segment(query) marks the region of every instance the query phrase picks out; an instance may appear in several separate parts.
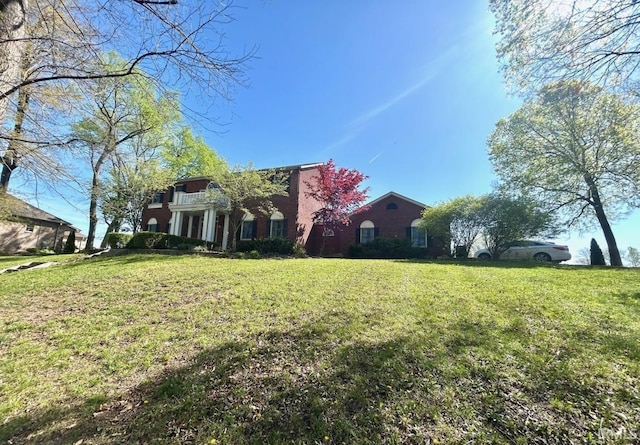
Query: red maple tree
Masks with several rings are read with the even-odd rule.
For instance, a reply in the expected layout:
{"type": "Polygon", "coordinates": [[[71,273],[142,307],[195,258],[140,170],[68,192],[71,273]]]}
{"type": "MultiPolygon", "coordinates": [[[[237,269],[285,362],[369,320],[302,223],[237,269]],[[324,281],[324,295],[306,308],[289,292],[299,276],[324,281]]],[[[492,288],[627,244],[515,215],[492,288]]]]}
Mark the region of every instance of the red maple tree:
{"type": "MultiPolygon", "coordinates": [[[[337,168],[333,160],[329,159],[327,163],[318,167],[318,174],[311,177],[311,181],[303,181],[310,190],[305,192],[305,196],[319,201],[323,206],[313,214],[316,222],[323,225],[323,230],[329,229],[334,230],[341,225],[349,225],[351,221],[349,216],[369,208],[361,205],[366,201],[369,188],[359,189],[361,183],[369,177],[354,169],[337,168]]],[[[321,256],[324,249],[325,237],[323,237],[323,241],[320,251],[321,256]]]]}

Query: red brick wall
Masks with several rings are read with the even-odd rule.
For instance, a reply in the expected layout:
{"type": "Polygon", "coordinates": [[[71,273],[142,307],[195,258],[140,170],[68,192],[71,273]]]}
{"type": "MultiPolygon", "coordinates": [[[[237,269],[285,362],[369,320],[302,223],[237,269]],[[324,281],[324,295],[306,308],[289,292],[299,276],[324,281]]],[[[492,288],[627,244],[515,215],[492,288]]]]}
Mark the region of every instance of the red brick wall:
{"type": "MultiPolygon", "coordinates": [[[[284,216],[287,221],[287,237],[306,245],[308,243],[313,224],[312,214],[321,207],[319,202],[305,197],[304,193],[308,188],[303,181],[311,181],[311,177],[317,173],[317,167],[311,167],[302,169],[295,169],[291,171],[290,183],[288,196],[273,196],[272,201],[275,206],[284,216]]],[[[159,231],[166,231],[166,227],[171,218],[171,213],[168,206],[170,192],[167,191],[161,208],[144,209],[143,218],[143,229],[146,229],[149,218],[155,218],[158,223],[159,231]]],[[[268,237],[270,215],[266,215],[255,209],[252,213],[256,218],[257,237],[268,237]]],[[[210,180],[204,179],[196,179],[194,180],[185,180],[178,183],[186,185],[186,193],[194,193],[205,189],[210,180]]],[[[183,223],[183,233],[186,227],[183,223]]]]}
{"type": "Polygon", "coordinates": [[[305,182],[314,183],[312,177],[318,174],[318,169],[315,167],[302,170],[299,173],[300,178],[298,196],[297,240],[304,245],[308,251],[311,247],[312,239],[310,236],[314,225],[313,218],[313,213],[321,208],[322,204],[314,199],[306,197],[305,194],[309,189],[305,182]]]}
{"type": "MultiPolygon", "coordinates": [[[[343,254],[347,255],[349,245],[356,243],[356,231],[360,226],[363,221],[368,220],[374,223],[377,232],[376,236],[390,238],[407,238],[407,228],[411,226],[412,221],[421,217],[421,213],[424,207],[395,195],[390,195],[375,203],[366,211],[353,215],[351,219],[352,223],[341,231],[341,244],[340,249],[343,254]],[[387,209],[387,205],[392,203],[397,204],[397,209],[387,209]]],[[[430,253],[435,256],[441,254],[438,253],[440,248],[437,242],[429,248],[430,253]]]]}
{"type": "MultiPolygon", "coordinates": [[[[291,171],[289,192],[289,196],[273,196],[272,202],[279,212],[281,212],[287,221],[287,238],[294,239],[306,246],[307,245],[313,224],[312,214],[321,207],[317,201],[305,197],[304,192],[309,188],[303,183],[306,181],[311,181],[311,177],[317,173],[317,168],[311,167],[312,168],[298,169],[291,171]]],[[[257,220],[257,238],[268,237],[268,223],[270,220],[270,215],[265,215],[255,210],[254,214],[257,220]]]]}

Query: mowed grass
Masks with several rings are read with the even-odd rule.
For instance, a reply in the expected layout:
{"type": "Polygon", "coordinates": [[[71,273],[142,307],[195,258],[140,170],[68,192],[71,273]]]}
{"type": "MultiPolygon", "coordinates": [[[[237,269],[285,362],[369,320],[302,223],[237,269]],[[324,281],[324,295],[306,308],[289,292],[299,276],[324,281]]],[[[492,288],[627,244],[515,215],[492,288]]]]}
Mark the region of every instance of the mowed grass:
{"type": "Polygon", "coordinates": [[[82,258],[83,254],[57,254],[53,255],[22,255],[0,256],[0,270],[12,267],[36,262],[41,263],[47,262],[64,263],[74,261],[82,258]]]}
{"type": "Polygon", "coordinates": [[[128,255],[65,264],[53,268],[0,275],[0,443],[112,444],[117,443],[254,444],[301,444],[558,443],[637,443],[640,437],[640,270],[514,264],[417,262],[374,260],[291,259],[244,260],[186,256],[128,255]]]}

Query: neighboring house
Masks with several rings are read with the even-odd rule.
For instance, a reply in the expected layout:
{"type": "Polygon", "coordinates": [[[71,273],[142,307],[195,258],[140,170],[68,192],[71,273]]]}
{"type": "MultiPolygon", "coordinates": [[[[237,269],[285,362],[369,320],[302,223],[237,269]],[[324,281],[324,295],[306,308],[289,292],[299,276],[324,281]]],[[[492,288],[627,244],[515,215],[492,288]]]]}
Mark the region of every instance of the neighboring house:
{"type": "Polygon", "coordinates": [[[208,208],[203,199],[211,181],[205,178],[196,178],[180,181],[166,191],[157,194],[153,202],[148,205],[143,214],[143,230],[162,232],[214,242],[224,250],[230,246],[230,236],[235,236],[239,240],[249,240],[255,238],[284,237],[295,240],[304,246],[307,252],[312,255],[318,254],[325,236],[324,255],[347,255],[349,245],[356,243],[364,244],[376,237],[409,238],[414,246],[426,248],[430,257],[442,255],[442,243],[440,238],[429,236],[418,225],[422,211],[426,205],[391,191],[366,205],[368,209],[351,216],[351,225],[333,230],[324,230],[322,226],[313,223],[313,213],[321,207],[320,203],[305,196],[306,186],[305,181],[310,182],[313,176],[318,174],[318,164],[277,167],[275,170],[289,172],[289,196],[273,196],[272,202],[278,210],[269,216],[257,211],[246,215],[237,234],[230,234],[226,212],[208,208]]]}
{"type": "Polygon", "coordinates": [[[9,253],[17,253],[24,252],[28,249],[48,249],[61,252],[70,233],[75,230],[76,249],[83,249],[86,242],[86,236],[80,233],[78,229],[69,223],[57,217],[11,195],[6,195],[10,215],[8,219],[0,221],[0,252],[9,253]]]}

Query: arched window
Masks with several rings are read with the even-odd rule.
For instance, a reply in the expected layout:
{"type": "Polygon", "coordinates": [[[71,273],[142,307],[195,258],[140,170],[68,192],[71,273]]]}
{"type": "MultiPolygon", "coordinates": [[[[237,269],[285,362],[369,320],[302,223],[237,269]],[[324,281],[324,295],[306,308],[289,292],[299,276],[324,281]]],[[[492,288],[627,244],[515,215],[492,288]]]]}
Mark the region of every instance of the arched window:
{"type": "Polygon", "coordinates": [[[421,219],[414,219],[411,224],[411,243],[413,247],[420,247],[427,248],[427,239],[426,230],[420,226],[421,219]]]}
{"type": "Polygon", "coordinates": [[[392,202],[390,203],[388,203],[386,207],[386,210],[396,210],[398,209],[398,205],[396,203],[392,202]]]}
{"type": "Polygon", "coordinates": [[[158,224],[156,218],[150,218],[147,223],[147,231],[152,232],[157,232],[158,230],[158,224]]]}
{"type": "Polygon", "coordinates": [[[364,220],[360,225],[360,244],[366,244],[373,240],[375,236],[375,226],[373,222],[368,220],[364,220]]]}
{"type": "Polygon", "coordinates": [[[281,212],[276,212],[271,215],[270,221],[269,234],[271,238],[279,237],[283,238],[286,237],[286,228],[284,216],[281,212]]]}
{"type": "Polygon", "coordinates": [[[240,240],[250,240],[256,237],[255,230],[255,217],[249,213],[245,213],[242,219],[240,234],[240,240]]]}

